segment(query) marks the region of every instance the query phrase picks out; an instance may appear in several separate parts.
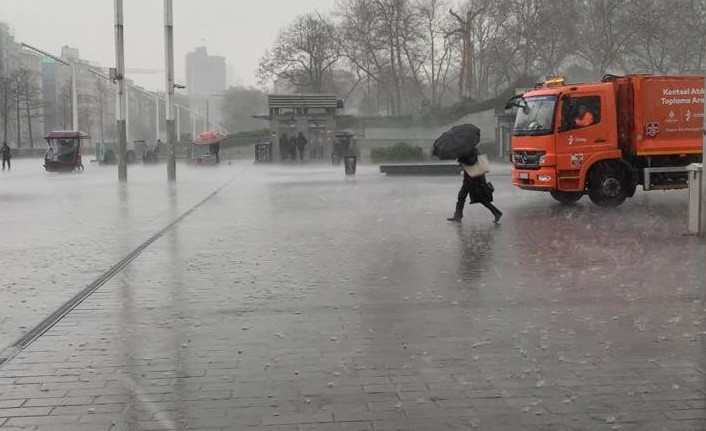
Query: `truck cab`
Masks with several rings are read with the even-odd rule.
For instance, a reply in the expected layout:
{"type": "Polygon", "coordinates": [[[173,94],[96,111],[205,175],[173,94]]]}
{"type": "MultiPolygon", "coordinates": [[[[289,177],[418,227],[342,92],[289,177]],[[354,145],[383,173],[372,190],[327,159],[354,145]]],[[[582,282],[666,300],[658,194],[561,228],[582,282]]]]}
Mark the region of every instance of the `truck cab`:
{"type": "MultiPolygon", "coordinates": [[[[618,142],[615,91],[614,84],[609,82],[569,86],[563,85],[563,81],[554,81],[523,95],[514,101],[518,109],[512,140],[513,183],[523,189],[549,191],[555,199],[565,203],[577,201],[587,190],[586,182],[590,167],[602,160],[620,159],[621,155],[618,142]]],[[[616,197],[616,193],[627,196],[629,190],[616,190],[616,188],[629,189],[630,185],[624,182],[617,184],[603,184],[603,196],[593,195],[602,202],[616,197]]]]}

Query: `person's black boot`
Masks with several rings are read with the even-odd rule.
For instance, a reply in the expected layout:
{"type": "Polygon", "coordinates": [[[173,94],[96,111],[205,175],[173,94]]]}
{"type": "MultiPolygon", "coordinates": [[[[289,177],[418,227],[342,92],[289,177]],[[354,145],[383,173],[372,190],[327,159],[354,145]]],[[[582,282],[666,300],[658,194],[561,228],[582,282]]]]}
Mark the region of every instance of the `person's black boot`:
{"type": "Polygon", "coordinates": [[[446,219],[449,221],[456,222],[461,222],[461,221],[463,217],[463,212],[464,202],[457,202],[456,208],[453,216],[446,219]]]}
{"type": "Polygon", "coordinates": [[[498,208],[491,204],[493,212],[494,218],[494,222],[495,224],[499,224],[499,222],[503,214],[498,208]]]}
{"type": "Polygon", "coordinates": [[[484,206],[490,210],[494,217],[494,222],[495,224],[499,224],[499,222],[503,214],[500,210],[491,203],[483,203],[484,206]]]}

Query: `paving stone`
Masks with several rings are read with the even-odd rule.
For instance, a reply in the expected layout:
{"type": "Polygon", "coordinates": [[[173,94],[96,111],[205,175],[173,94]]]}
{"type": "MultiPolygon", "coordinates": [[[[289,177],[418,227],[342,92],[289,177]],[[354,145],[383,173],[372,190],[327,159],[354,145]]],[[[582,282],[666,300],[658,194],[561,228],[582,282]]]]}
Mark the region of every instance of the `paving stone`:
{"type": "Polygon", "coordinates": [[[9,418],[29,416],[40,416],[47,415],[51,411],[52,407],[21,407],[17,408],[8,408],[0,409],[0,418],[9,418]]]}
{"type": "Polygon", "coordinates": [[[11,418],[7,421],[7,425],[14,426],[29,426],[50,425],[77,424],[80,418],[78,415],[50,415],[45,416],[33,416],[15,417],[11,418]]]}

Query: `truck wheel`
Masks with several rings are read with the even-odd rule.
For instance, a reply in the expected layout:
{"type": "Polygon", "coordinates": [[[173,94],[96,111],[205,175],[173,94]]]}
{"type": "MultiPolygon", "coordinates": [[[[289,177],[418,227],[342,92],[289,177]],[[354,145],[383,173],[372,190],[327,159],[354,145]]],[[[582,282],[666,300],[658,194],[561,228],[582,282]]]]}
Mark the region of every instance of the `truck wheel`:
{"type": "Polygon", "coordinates": [[[583,194],[582,192],[565,192],[553,190],[550,193],[552,197],[557,201],[563,204],[572,204],[576,202],[582,198],[583,194]]]}
{"type": "Polygon", "coordinates": [[[589,181],[588,194],[592,202],[598,206],[605,207],[615,207],[623,203],[627,196],[627,179],[625,171],[623,167],[619,165],[603,162],[596,165],[591,171],[589,181]]]}

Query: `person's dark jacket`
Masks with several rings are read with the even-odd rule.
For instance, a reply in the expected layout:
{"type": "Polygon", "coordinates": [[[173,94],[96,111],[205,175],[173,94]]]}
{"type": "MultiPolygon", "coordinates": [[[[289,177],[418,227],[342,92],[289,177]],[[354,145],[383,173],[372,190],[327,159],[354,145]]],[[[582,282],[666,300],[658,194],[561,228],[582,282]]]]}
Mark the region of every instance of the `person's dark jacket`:
{"type": "Polygon", "coordinates": [[[296,142],[297,147],[301,150],[308,144],[307,140],[301,132],[297,135],[296,142]]]}
{"type": "MultiPolygon", "coordinates": [[[[464,170],[463,177],[464,175],[464,186],[468,187],[469,193],[470,204],[477,203],[487,202],[489,203],[493,201],[493,190],[486,180],[485,175],[474,177],[469,176],[464,170]]],[[[477,150],[473,154],[458,159],[459,164],[464,165],[471,166],[477,163],[479,154],[477,150]]]]}
{"type": "Polygon", "coordinates": [[[0,151],[3,159],[7,160],[11,159],[11,150],[9,146],[5,144],[0,147],[0,151]]]}

